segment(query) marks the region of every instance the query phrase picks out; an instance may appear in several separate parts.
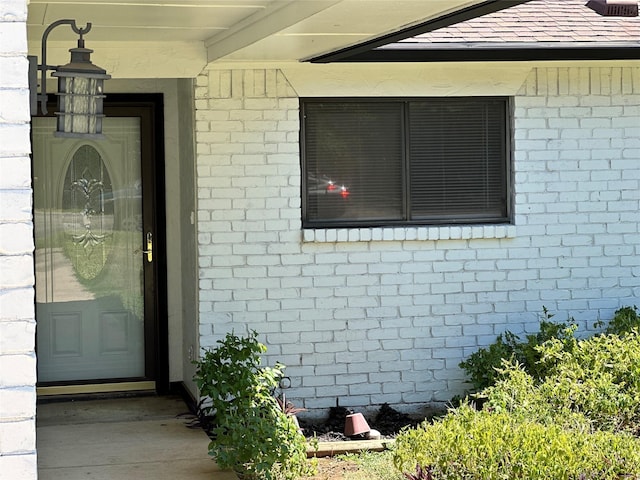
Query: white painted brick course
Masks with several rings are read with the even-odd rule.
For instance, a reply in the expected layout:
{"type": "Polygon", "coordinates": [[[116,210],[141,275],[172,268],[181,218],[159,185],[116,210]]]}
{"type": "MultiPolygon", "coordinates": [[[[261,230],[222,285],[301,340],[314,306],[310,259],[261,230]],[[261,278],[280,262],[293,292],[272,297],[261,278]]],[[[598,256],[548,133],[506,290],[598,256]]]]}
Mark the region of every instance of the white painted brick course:
{"type": "Polygon", "coordinates": [[[208,70],[198,78],[197,120],[201,312],[221,312],[203,315],[202,345],[212,344],[211,325],[217,333],[250,324],[266,338],[271,361],[282,354],[293,362],[286,372],[296,380],[289,394],[309,409],[322,409],[339,404],[360,407],[378,403],[443,401],[466,388],[458,362],[505,330],[534,332],[543,304],[561,320],[570,316],[609,318],[619,306],[637,304],[640,293],[639,237],[640,227],[640,68],[551,67],[534,69],[514,100],[515,225],[301,230],[300,223],[300,178],[298,97],[279,70],[208,70]]]}
{"type": "Polygon", "coordinates": [[[26,46],[26,2],[22,0],[8,0],[0,3],[0,233],[0,406],[0,476],[17,480],[36,479],[35,430],[35,325],[33,307],[33,260],[31,254],[33,249],[31,211],[31,189],[29,123],[26,46]]]}

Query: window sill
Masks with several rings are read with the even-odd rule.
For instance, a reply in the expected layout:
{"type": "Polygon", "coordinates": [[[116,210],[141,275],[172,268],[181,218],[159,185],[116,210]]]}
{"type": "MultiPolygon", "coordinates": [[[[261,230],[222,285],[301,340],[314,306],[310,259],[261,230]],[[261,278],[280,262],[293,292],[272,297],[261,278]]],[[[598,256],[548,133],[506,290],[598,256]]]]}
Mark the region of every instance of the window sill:
{"type": "Polygon", "coordinates": [[[339,242],[401,241],[425,241],[471,239],[489,239],[512,238],[516,236],[516,227],[512,225],[501,225],[451,226],[406,227],[341,228],[311,229],[303,229],[303,242],[330,243],[339,242]]]}

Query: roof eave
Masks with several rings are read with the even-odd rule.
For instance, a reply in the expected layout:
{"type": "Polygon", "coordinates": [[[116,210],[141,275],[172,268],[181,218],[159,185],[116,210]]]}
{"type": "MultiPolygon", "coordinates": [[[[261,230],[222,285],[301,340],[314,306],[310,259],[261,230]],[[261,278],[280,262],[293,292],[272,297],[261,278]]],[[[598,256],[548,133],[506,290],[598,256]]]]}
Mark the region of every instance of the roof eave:
{"type": "Polygon", "coordinates": [[[458,46],[436,47],[429,45],[428,47],[380,48],[363,52],[333,61],[342,62],[365,63],[369,62],[386,63],[445,62],[510,61],[514,62],[525,61],[582,61],[605,60],[640,60],[640,45],[616,44],[583,45],[577,44],[550,45],[528,44],[505,44],[498,47],[490,47],[462,45],[458,46]]]}

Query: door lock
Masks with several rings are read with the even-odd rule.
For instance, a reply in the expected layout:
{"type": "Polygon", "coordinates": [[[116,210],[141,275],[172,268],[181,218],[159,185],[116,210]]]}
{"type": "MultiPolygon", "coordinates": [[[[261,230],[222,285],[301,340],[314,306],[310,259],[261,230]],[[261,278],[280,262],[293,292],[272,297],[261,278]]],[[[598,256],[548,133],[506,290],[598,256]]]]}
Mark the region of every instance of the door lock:
{"type": "Polygon", "coordinates": [[[147,232],[146,237],[146,250],[142,250],[142,254],[146,254],[147,260],[150,264],[152,261],[153,257],[152,252],[153,254],[153,237],[151,232],[147,232]]]}

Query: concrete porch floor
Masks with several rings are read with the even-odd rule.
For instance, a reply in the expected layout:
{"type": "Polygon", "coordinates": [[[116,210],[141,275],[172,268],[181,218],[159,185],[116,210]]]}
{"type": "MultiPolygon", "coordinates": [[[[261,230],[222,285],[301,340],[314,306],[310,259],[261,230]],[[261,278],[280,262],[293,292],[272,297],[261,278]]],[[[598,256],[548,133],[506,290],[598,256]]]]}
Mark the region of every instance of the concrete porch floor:
{"type": "Polygon", "coordinates": [[[78,479],[107,480],[153,479],[158,480],[237,480],[235,473],[220,470],[207,453],[208,438],[202,430],[186,428],[190,419],[187,406],[179,397],[142,396],[136,397],[64,401],[52,401],[39,402],[37,409],[38,480],[74,480],[78,479]]]}

